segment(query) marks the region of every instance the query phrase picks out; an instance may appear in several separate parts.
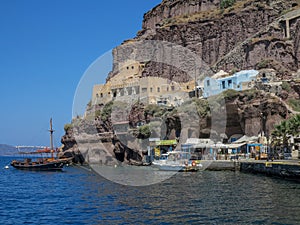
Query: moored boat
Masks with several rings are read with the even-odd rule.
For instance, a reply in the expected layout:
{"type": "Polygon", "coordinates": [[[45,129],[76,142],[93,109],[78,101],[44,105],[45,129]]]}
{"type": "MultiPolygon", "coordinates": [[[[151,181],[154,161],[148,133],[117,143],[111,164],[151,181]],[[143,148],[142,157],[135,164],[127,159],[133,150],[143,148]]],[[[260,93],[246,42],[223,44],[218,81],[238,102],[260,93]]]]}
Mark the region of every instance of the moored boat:
{"type": "Polygon", "coordinates": [[[33,152],[19,152],[19,154],[26,155],[25,159],[23,160],[14,160],[9,164],[12,166],[17,169],[26,170],[47,171],[49,171],[62,170],[65,164],[66,164],[72,159],[57,159],[53,156],[56,152],[53,148],[53,133],[54,131],[52,127],[52,119],[50,119],[50,142],[51,146],[50,148],[40,149],[33,152]],[[30,157],[26,157],[30,155],[32,156],[35,155],[39,155],[39,157],[34,157],[36,158],[30,157]],[[51,154],[51,157],[49,157],[49,154],[51,154]]]}
{"type": "Polygon", "coordinates": [[[152,165],[160,170],[167,171],[190,172],[194,172],[198,171],[202,168],[202,164],[198,161],[190,160],[190,153],[178,151],[173,151],[161,155],[160,159],[152,161],[152,165]]]}
{"type": "Polygon", "coordinates": [[[62,170],[66,162],[61,160],[56,160],[42,159],[34,161],[33,161],[29,158],[27,158],[22,161],[14,160],[11,162],[11,166],[12,166],[17,169],[28,170],[36,170],[45,171],[58,170],[62,170]]]}

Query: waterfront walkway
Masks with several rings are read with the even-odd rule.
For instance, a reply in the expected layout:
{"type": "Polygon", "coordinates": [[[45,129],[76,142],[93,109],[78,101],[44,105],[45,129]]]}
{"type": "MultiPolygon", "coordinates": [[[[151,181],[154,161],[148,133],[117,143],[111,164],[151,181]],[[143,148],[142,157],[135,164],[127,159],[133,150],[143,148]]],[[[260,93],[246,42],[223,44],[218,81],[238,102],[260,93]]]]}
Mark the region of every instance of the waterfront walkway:
{"type": "Polygon", "coordinates": [[[240,171],[245,172],[254,173],[258,173],[272,176],[276,176],[284,178],[288,178],[300,180],[300,160],[278,160],[274,161],[258,160],[253,160],[249,161],[242,161],[239,163],[240,171]]]}
{"type": "Polygon", "coordinates": [[[201,160],[201,164],[203,164],[205,169],[210,170],[232,170],[236,171],[241,169],[241,165],[244,164],[250,165],[254,167],[258,167],[254,165],[256,165],[260,164],[268,168],[273,167],[273,165],[281,166],[286,167],[292,166],[296,166],[300,172],[300,159],[296,160],[297,159],[291,160],[275,160],[273,161],[249,159],[240,159],[238,160],[201,160]]]}

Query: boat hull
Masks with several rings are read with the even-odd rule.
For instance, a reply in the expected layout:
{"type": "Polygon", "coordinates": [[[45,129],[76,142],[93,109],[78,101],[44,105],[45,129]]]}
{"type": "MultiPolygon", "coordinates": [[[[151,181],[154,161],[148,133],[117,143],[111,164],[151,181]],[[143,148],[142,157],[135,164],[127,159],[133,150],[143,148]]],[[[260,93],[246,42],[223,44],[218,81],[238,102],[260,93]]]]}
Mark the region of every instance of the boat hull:
{"type": "Polygon", "coordinates": [[[21,162],[15,161],[16,162],[12,162],[11,165],[12,166],[17,169],[24,170],[44,171],[58,171],[63,169],[65,163],[63,162],[51,162],[43,163],[37,164],[39,163],[33,164],[25,164],[21,162]]]}
{"type": "Polygon", "coordinates": [[[157,168],[162,171],[167,171],[184,172],[195,172],[199,171],[200,168],[197,166],[180,165],[175,165],[162,163],[162,164],[153,162],[155,163],[151,164],[156,168],[157,168]]]}

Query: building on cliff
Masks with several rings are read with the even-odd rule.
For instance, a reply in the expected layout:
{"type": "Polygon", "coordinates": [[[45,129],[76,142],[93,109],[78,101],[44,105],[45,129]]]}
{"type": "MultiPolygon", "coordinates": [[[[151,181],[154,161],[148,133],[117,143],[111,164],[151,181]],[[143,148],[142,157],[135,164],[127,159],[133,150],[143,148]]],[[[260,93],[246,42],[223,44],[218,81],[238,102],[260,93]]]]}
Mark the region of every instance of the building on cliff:
{"type": "Polygon", "coordinates": [[[231,89],[238,91],[240,91],[250,89],[254,86],[257,76],[259,72],[255,70],[245,70],[236,73],[231,76],[228,76],[228,74],[222,71],[218,73],[211,77],[206,77],[204,80],[203,97],[206,98],[211,96],[220,94],[221,93],[226,90],[231,89]]]}
{"type": "Polygon", "coordinates": [[[127,61],[120,69],[116,75],[111,78],[104,84],[95,85],[93,89],[92,101],[94,105],[102,103],[103,104],[113,100],[131,103],[138,100],[147,104],[153,104],[171,106],[177,106],[183,103],[195,89],[195,81],[191,81],[183,83],[174,82],[164,78],[158,77],[142,77],[144,65],[143,63],[127,61]]]}

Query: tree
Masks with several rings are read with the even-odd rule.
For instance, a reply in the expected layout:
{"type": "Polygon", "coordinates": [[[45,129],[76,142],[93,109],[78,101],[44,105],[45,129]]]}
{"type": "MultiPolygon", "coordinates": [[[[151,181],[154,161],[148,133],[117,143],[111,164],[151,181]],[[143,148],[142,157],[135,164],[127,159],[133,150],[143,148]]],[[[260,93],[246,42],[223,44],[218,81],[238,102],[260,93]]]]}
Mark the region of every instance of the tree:
{"type": "Polygon", "coordinates": [[[296,115],[289,120],[290,122],[290,127],[291,133],[294,137],[295,136],[299,135],[300,131],[300,114],[298,114],[296,115]]]}
{"type": "Polygon", "coordinates": [[[292,117],[287,120],[282,121],[279,125],[276,125],[274,130],[272,131],[273,143],[274,146],[280,146],[287,147],[289,143],[288,142],[290,136],[298,136],[300,133],[300,114],[298,114],[292,117]]]}
{"type": "Polygon", "coordinates": [[[233,6],[236,0],[222,0],[220,4],[221,9],[223,9],[233,6]]]}
{"type": "Polygon", "coordinates": [[[282,121],[281,124],[275,126],[275,130],[272,132],[272,136],[276,138],[280,138],[281,139],[284,146],[287,146],[288,142],[288,136],[291,130],[291,126],[290,121],[286,120],[284,121],[282,121]]]}

